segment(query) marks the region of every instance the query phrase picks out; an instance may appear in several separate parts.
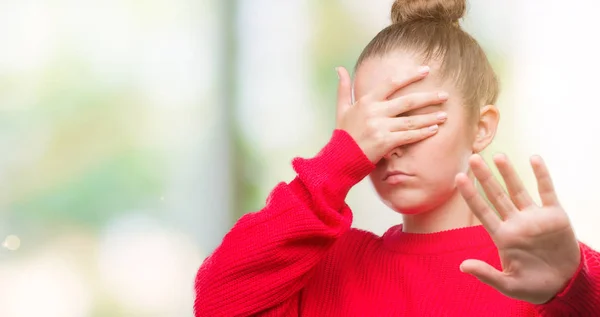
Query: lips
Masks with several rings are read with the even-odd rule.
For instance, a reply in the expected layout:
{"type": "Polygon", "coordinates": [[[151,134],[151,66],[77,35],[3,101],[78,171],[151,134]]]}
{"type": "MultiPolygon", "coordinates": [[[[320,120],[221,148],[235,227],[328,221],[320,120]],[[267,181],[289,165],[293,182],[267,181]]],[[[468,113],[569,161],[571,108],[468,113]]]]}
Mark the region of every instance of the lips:
{"type": "Polygon", "coordinates": [[[409,177],[414,176],[414,175],[401,171],[396,170],[392,170],[385,173],[383,180],[383,181],[387,181],[390,177],[395,177],[396,175],[396,178],[401,177],[409,177]]]}

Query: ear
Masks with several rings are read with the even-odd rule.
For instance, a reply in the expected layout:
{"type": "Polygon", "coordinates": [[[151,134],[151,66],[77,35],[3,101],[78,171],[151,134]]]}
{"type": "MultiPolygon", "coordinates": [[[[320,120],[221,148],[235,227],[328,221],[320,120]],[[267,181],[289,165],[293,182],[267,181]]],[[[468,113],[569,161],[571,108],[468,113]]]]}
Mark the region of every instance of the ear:
{"type": "Polygon", "coordinates": [[[480,111],[479,119],[476,125],[475,137],[473,142],[472,149],[474,153],[478,153],[484,150],[494,139],[500,118],[500,114],[498,109],[493,105],[488,105],[481,108],[480,111]]]}

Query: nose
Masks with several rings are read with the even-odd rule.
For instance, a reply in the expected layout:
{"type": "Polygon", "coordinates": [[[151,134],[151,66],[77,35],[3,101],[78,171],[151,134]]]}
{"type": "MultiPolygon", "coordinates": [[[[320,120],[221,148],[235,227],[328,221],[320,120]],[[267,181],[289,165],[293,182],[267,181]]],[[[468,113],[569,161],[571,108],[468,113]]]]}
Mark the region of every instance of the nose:
{"type": "Polygon", "coordinates": [[[403,147],[396,147],[391,151],[385,155],[384,154],[384,159],[389,160],[393,158],[394,156],[397,158],[401,157],[404,154],[405,150],[403,147]]]}

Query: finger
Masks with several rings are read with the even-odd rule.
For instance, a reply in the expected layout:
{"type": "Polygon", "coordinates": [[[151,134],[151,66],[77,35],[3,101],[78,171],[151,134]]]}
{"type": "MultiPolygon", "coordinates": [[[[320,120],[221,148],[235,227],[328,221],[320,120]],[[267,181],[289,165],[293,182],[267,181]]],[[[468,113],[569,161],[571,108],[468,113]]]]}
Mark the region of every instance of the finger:
{"type": "Polygon", "coordinates": [[[539,156],[533,156],[530,161],[535,175],[537,180],[538,189],[543,206],[555,206],[559,205],[559,203],[550,174],[543,159],[539,156]]]}
{"type": "Polygon", "coordinates": [[[337,102],[337,118],[339,119],[343,113],[345,113],[352,103],[352,94],[351,79],[349,74],[347,70],[343,67],[337,67],[336,69],[339,79],[338,83],[337,102]]]}
{"type": "Polygon", "coordinates": [[[465,273],[472,275],[478,279],[482,282],[490,286],[503,293],[506,293],[508,281],[509,281],[508,277],[502,272],[485,262],[478,260],[474,260],[470,259],[462,262],[460,266],[460,270],[465,273]]]}
{"type": "Polygon", "coordinates": [[[366,96],[367,101],[383,101],[400,89],[420,80],[424,78],[428,75],[430,70],[428,66],[422,66],[416,71],[407,76],[397,79],[392,79],[388,80],[383,84],[379,86],[366,96]]]}
{"type": "Polygon", "coordinates": [[[406,95],[392,99],[384,103],[384,107],[386,110],[388,116],[395,117],[410,111],[432,105],[439,105],[448,100],[448,93],[444,92],[428,92],[426,93],[415,93],[406,95]]]}
{"type": "Polygon", "coordinates": [[[502,187],[495,178],[486,163],[480,155],[472,155],[469,160],[469,164],[475,176],[482,186],[487,197],[503,219],[505,219],[513,213],[517,211],[517,209],[502,187]]]}
{"type": "Polygon", "coordinates": [[[448,115],[444,112],[436,112],[438,113],[400,117],[389,118],[390,131],[403,131],[419,129],[441,124],[446,121],[448,115]]]}
{"type": "Polygon", "coordinates": [[[432,126],[412,130],[391,132],[391,143],[388,147],[391,149],[423,140],[436,134],[440,128],[437,124],[432,126]]]}
{"type": "Polygon", "coordinates": [[[525,188],[520,178],[514,169],[507,156],[502,154],[494,156],[494,161],[497,167],[505,182],[510,196],[517,209],[522,210],[535,204],[533,200],[525,188]]]}
{"type": "Polygon", "coordinates": [[[459,191],[473,213],[481,222],[488,232],[493,237],[494,233],[498,230],[502,222],[501,220],[481,196],[475,187],[471,179],[464,173],[461,173],[456,176],[456,183],[459,191]]]}

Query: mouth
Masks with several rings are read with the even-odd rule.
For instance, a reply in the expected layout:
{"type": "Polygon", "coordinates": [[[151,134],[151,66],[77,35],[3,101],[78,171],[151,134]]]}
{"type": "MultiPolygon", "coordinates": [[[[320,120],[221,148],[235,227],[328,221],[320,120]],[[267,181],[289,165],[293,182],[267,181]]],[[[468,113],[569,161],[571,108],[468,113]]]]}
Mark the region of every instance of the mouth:
{"type": "Polygon", "coordinates": [[[401,171],[389,171],[387,172],[386,172],[383,178],[383,181],[386,182],[390,183],[394,183],[394,184],[402,182],[414,176],[415,175],[411,174],[401,171]]]}

